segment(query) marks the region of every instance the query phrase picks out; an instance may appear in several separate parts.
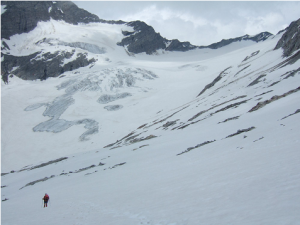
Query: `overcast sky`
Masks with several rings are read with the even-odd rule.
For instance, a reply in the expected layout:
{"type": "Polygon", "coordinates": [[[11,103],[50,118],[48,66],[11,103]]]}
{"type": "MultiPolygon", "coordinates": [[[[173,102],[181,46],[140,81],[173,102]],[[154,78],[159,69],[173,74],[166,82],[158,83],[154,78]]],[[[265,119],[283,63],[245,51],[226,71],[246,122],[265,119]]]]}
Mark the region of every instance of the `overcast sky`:
{"type": "Polygon", "coordinates": [[[226,39],[238,37],[245,35],[245,34],[254,35],[264,31],[270,32],[274,34],[288,26],[291,22],[300,18],[300,1],[247,1],[249,2],[241,1],[238,2],[232,1],[143,1],[73,1],[79,7],[97,15],[100,19],[111,20],[122,20],[128,22],[138,20],[144,21],[151,26],[164,37],[170,40],[175,39],[182,41],[188,41],[195,45],[208,45],[226,39]]]}

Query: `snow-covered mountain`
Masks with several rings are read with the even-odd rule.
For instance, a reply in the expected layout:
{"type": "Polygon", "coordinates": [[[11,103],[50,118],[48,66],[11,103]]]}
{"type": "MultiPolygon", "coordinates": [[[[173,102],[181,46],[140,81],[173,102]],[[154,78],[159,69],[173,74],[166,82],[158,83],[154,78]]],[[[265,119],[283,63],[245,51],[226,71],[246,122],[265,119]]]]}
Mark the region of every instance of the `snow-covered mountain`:
{"type": "Polygon", "coordinates": [[[240,37],[222,41],[206,46],[197,46],[193,45],[188,42],[181,42],[176,39],[172,40],[168,40],[155,31],[152,27],[141,21],[126,22],[122,21],[108,21],[100,19],[97,16],[77,7],[73,2],[34,2],[2,1],[1,4],[4,12],[1,16],[2,22],[1,30],[2,40],[2,60],[1,69],[3,82],[8,82],[10,74],[13,74],[26,80],[45,79],[59,76],[65,72],[87,66],[93,66],[95,62],[100,59],[88,53],[103,54],[110,50],[106,48],[114,49],[116,45],[123,46],[126,50],[127,54],[131,55],[140,53],[153,54],[158,54],[162,51],[187,51],[195,49],[217,49],[233,43],[242,41],[259,42],[265,40],[273,34],[265,32],[252,36],[247,35],[240,37]],[[24,42],[20,42],[19,34],[30,33],[32,37],[24,42]],[[68,26],[54,24],[49,21],[61,21],[68,26]],[[115,25],[113,31],[109,31],[112,26],[110,25],[115,25]],[[89,28],[81,25],[90,24],[89,28]],[[86,37],[87,33],[94,36],[86,37]],[[52,46],[51,50],[44,48],[52,46]],[[99,33],[99,25],[101,28],[101,33],[99,33]],[[60,46],[65,46],[70,48],[63,48],[60,46]],[[69,24],[73,24],[71,29],[69,24]],[[76,34],[72,31],[77,30],[76,34]],[[78,49],[84,50],[78,52],[78,49]]]}
{"type": "MultiPolygon", "coordinates": [[[[299,101],[300,93],[299,30],[300,20],[294,22],[285,30],[275,35],[265,33],[257,36],[256,40],[249,36],[234,39],[229,43],[224,40],[213,46],[200,47],[180,42],[184,49],[174,50],[175,42],[167,41],[159,48],[152,47],[161,40],[144,22],[107,22],[82,11],[85,16],[67,22],[68,9],[79,10],[72,4],[47,2],[37,6],[52,15],[40,21],[32,29],[2,37],[1,130],[1,203],[2,224],[142,224],[276,224],[298,224],[300,217],[300,165],[299,161],[300,113],[299,101]],[[41,199],[46,191],[51,196],[48,209],[41,208],[41,199]],[[140,37],[145,51],[137,52],[140,37]]],[[[2,26],[6,14],[10,8],[2,2],[2,26]]]]}

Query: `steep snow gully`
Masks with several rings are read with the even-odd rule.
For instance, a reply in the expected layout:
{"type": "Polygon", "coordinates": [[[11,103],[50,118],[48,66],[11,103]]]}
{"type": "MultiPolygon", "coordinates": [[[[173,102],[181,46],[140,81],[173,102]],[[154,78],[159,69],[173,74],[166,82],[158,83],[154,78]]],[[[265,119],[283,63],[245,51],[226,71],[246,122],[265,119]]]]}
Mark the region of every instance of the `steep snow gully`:
{"type": "MultiPolygon", "coordinates": [[[[45,54],[54,54],[64,64],[77,59],[75,54],[81,54],[93,63],[66,71],[55,77],[23,80],[13,72],[22,73],[21,68],[15,68],[1,84],[2,117],[1,164],[1,224],[115,224],[129,225],[138,224],[169,225],[228,224],[235,225],[273,224],[300,224],[300,151],[299,147],[300,127],[300,75],[299,48],[288,54],[281,48],[274,49],[285,33],[269,36],[264,41],[240,40],[218,49],[198,48],[184,52],[160,50],[150,55],[144,53],[132,54],[125,47],[117,45],[125,34],[134,34],[133,28],[124,24],[105,23],[69,24],[63,21],[50,20],[41,22],[31,32],[13,35],[10,39],[2,39],[7,47],[3,50],[6,55],[27,56],[39,52],[41,58],[28,59],[33,65],[39,60],[53,60],[44,58],[45,54]],[[43,208],[41,200],[45,193],[49,193],[50,201],[47,208],[43,208]],[[62,51],[71,53],[64,58],[60,55],[62,51]]],[[[295,35],[290,35],[289,44],[295,35]]]]}

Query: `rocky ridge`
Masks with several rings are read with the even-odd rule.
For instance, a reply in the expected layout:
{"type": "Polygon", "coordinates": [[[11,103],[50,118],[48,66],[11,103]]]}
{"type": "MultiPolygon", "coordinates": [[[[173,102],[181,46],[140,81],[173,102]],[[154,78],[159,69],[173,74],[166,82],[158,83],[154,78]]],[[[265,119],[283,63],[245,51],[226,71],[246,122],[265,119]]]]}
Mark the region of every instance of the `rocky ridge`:
{"type": "Polygon", "coordinates": [[[169,40],[161,36],[160,33],[156,33],[152,27],[141,21],[130,22],[125,24],[134,28],[134,32],[122,32],[126,37],[122,41],[117,44],[126,48],[129,52],[137,54],[144,52],[148,54],[154,54],[157,50],[172,51],[181,51],[183,52],[195,49],[201,49],[205,48],[212,49],[217,49],[225,46],[230,44],[234,42],[238,42],[244,40],[250,40],[255,42],[259,42],[264,41],[269,38],[272,34],[268,32],[263,32],[258,34],[254,36],[246,35],[240,37],[228,39],[223,39],[222,41],[206,46],[197,46],[193,45],[189,42],[181,42],[177,39],[169,40]]]}
{"type": "Polygon", "coordinates": [[[265,41],[267,39],[271,36],[274,35],[268,32],[263,32],[253,36],[247,35],[242,36],[240,37],[228,39],[224,39],[219,42],[211,44],[212,45],[205,46],[201,46],[198,48],[204,48],[217,49],[225,46],[230,44],[234,42],[238,42],[244,40],[248,40],[252,41],[257,42],[265,41]]]}
{"type": "Polygon", "coordinates": [[[56,1],[58,2],[50,1],[1,1],[1,5],[5,5],[5,12],[1,16],[1,34],[2,38],[8,39],[13,35],[18,34],[27,33],[31,31],[36,27],[38,22],[43,21],[49,21],[51,18],[55,20],[62,20],[68,23],[76,25],[80,23],[102,22],[103,23],[115,23],[120,24],[125,22],[121,21],[108,21],[99,19],[99,17],[86,11],[86,10],[79,8],[73,2],[67,1],[56,1]]]}
{"type": "Polygon", "coordinates": [[[196,48],[196,46],[190,44],[190,42],[181,42],[176,39],[171,41],[164,38],[159,34],[155,32],[155,30],[144,22],[140,21],[130,22],[125,24],[134,28],[134,32],[122,32],[126,37],[122,41],[117,44],[126,48],[129,52],[137,54],[144,52],[147,54],[152,54],[161,49],[168,51],[186,51],[191,50],[196,48]]]}
{"type": "Polygon", "coordinates": [[[285,57],[291,56],[291,54],[300,48],[300,19],[296,20],[298,21],[293,21],[286,30],[282,37],[278,42],[275,48],[275,50],[281,48],[285,49],[284,50],[283,55],[285,57]]]}

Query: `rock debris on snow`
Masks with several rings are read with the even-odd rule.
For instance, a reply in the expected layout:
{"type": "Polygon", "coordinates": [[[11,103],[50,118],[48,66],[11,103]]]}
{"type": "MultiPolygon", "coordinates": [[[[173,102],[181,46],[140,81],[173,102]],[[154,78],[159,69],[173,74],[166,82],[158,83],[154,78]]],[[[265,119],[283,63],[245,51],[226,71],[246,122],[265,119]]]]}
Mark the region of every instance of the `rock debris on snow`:
{"type": "Polygon", "coordinates": [[[251,131],[252,130],[256,128],[253,126],[252,127],[245,129],[238,130],[236,133],[232,134],[227,136],[226,138],[228,138],[238,135],[242,133],[251,131]]]}

